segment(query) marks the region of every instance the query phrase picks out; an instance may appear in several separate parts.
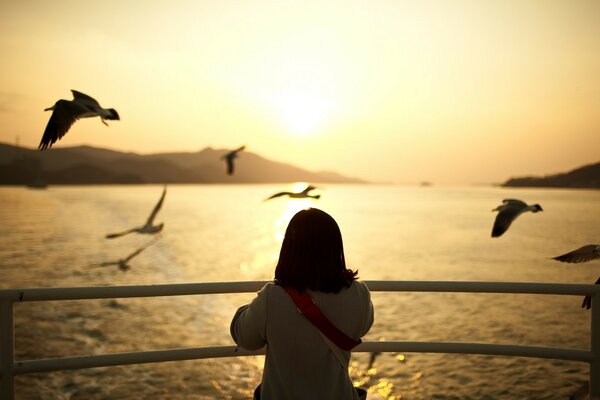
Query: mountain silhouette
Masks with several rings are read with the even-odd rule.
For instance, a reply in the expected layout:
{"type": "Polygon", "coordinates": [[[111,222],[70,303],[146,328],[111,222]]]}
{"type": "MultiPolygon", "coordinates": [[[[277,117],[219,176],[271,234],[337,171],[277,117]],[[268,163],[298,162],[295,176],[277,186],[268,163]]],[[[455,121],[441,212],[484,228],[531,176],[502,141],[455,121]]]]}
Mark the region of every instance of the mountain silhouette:
{"type": "Polygon", "coordinates": [[[49,184],[102,184],[125,183],[279,183],[301,181],[317,183],[367,183],[359,179],[328,171],[314,172],[288,164],[269,160],[247,150],[236,161],[236,174],[227,175],[225,163],[220,158],[229,150],[206,148],[197,152],[160,153],[144,155],[88,146],[66,147],[53,148],[46,152],[0,143],[0,184],[18,185],[31,183],[33,181],[43,181],[49,184]]]}
{"type": "Polygon", "coordinates": [[[561,173],[542,177],[522,177],[512,178],[506,181],[502,186],[509,187],[546,187],[569,188],[591,188],[600,189],[600,163],[583,166],[565,173],[561,173]]]}

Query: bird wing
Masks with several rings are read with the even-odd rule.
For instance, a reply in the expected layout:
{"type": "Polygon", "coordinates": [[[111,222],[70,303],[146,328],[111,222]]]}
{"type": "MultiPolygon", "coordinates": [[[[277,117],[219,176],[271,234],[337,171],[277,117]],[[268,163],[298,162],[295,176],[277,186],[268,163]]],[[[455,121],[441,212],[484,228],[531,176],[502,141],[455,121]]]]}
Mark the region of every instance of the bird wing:
{"type": "Polygon", "coordinates": [[[100,263],[92,264],[86,267],[88,269],[102,267],[110,266],[114,265],[118,265],[118,261],[113,261],[111,262],[104,262],[100,263]]]}
{"type": "Polygon", "coordinates": [[[244,150],[246,146],[244,145],[238,148],[233,151],[235,153],[237,153],[244,150]]]}
{"type": "Polygon", "coordinates": [[[299,193],[303,193],[306,194],[310,191],[318,188],[316,187],[311,185],[307,185],[307,187],[301,192],[299,193]]]}
{"type": "Polygon", "coordinates": [[[227,173],[230,175],[232,175],[234,171],[234,166],[233,157],[228,157],[226,158],[227,166],[227,173]]]}
{"type": "Polygon", "coordinates": [[[275,198],[292,194],[289,192],[278,192],[280,193],[276,193],[269,197],[264,200],[265,201],[275,198]]]}
{"type": "Polygon", "coordinates": [[[107,234],[105,237],[108,239],[112,239],[120,237],[126,235],[130,233],[136,232],[139,228],[133,228],[122,232],[117,233],[107,234]]]}
{"type": "Polygon", "coordinates": [[[161,197],[150,215],[146,223],[147,225],[151,225],[152,224],[154,219],[161,208],[166,194],[166,186],[165,186],[162,193],[161,197]]]}
{"type": "Polygon", "coordinates": [[[87,95],[82,93],[75,90],[71,90],[73,94],[74,100],[81,101],[81,102],[96,106],[100,109],[101,107],[97,101],[93,98],[87,95]]]}
{"type": "Polygon", "coordinates": [[[159,238],[156,238],[149,241],[143,245],[141,246],[129,255],[123,260],[126,263],[130,261],[131,259],[139,254],[148,247],[154,244],[158,239],[159,238]]]}
{"type": "Polygon", "coordinates": [[[521,200],[517,199],[504,199],[503,202],[505,204],[512,204],[521,206],[526,207],[527,205],[526,203],[521,200]]]}
{"type": "Polygon", "coordinates": [[[593,244],[591,245],[587,245],[580,248],[564,254],[553,258],[558,261],[570,263],[580,263],[589,261],[600,258],[600,254],[595,251],[598,245],[593,244]]]}
{"type": "Polygon", "coordinates": [[[512,207],[508,205],[507,207],[503,209],[497,214],[493,227],[492,233],[492,237],[498,237],[502,235],[509,227],[514,220],[522,211],[522,207],[512,207]]]}
{"type": "Polygon", "coordinates": [[[44,150],[49,147],[64,136],[73,124],[73,123],[79,119],[81,115],[88,111],[83,105],[73,102],[65,100],[60,100],[55,104],[53,112],[49,120],[38,148],[44,150]]]}

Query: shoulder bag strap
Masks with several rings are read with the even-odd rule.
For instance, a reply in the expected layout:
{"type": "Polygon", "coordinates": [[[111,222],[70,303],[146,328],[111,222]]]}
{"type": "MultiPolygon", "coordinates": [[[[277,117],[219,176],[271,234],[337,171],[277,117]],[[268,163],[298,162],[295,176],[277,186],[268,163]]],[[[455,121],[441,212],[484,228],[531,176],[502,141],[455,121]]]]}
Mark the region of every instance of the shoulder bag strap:
{"type": "Polygon", "coordinates": [[[311,296],[305,290],[302,294],[293,288],[286,286],[282,286],[290,296],[295,304],[299,312],[305,316],[312,324],[316,326],[323,335],[340,348],[347,351],[351,351],[355,347],[362,342],[361,339],[356,340],[348,336],[329,321],[315,303],[311,296]]]}

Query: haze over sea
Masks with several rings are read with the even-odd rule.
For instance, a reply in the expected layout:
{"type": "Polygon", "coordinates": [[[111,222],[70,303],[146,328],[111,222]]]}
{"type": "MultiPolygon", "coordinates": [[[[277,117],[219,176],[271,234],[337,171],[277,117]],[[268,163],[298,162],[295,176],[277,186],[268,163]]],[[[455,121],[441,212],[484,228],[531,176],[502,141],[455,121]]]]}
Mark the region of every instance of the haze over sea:
{"type": "MultiPolygon", "coordinates": [[[[92,286],[259,280],[271,279],[285,229],[291,216],[302,207],[314,206],[331,214],[341,226],[349,268],[358,268],[362,280],[420,280],[594,283],[600,274],[600,262],[579,265],[563,264],[549,258],[598,240],[600,221],[600,191],[553,189],[512,189],[495,187],[348,185],[324,185],[321,200],[262,200],[276,191],[291,189],[285,185],[169,185],[165,202],[155,221],[166,223],[160,240],[131,261],[132,269],[123,273],[115,267],[88,269],[87,265],[123,258],[151,238],[146,235],[130,235],[110,241],[103,235],[142,224],[161,194],[162,186],[52,186],[45,190],[30,190],[19,187],[0,187],[1,288],[92,286]],[[496,214],[491,212],[506,197],[541,204],[545,212],[520,216],[504,236],[493,240],[489,234],[496,214]]],[[[16,360],[158,349],[232,344],[228,323],[238,306],[252,300],[253,294],[27,303],[15,305],[16,360]]],[[[365,340],[456,341],[589,348],[590,312],[580,308],[581,297],[557,296],[427,293],[372,293],[377,320],[365,340]]],[[[583,363],[506,357],[432,354],[387,354],[378,357],[371,375],[366,373],[368,354],[353,354],[351,376],[365,387],[389,399],[565,399],[588,378],[588,366],[583,363]]],[[[263,357],[250,357],[127,366],[20,376],[17,380],[17,399],[247,399],[260,379],[263,357]]]]}

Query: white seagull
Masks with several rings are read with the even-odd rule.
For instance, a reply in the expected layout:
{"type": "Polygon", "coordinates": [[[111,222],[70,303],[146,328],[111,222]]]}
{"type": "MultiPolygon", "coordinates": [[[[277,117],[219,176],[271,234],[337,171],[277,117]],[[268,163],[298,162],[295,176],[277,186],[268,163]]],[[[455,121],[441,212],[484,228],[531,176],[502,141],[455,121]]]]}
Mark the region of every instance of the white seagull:
{"type": "Polygon", "coordinates": [[[131,259],[139,254],[148,247],[154,244],[160,237],[156,237],[143,245],[130,254],[125,258],[117,260],[118,261],[105,262],[91,265],[87,268],[92,268],[109,266],[116,265],[120,270],[125,271],[129,270],[132,267],[128,264],[131,259]]]}
{"type": "MultiPolygon", "coordinates": [[[[581,247],[577,249],[559,256],[552,258],[558,261],[570,263],[581,263],[591,261],[596,259],[600,259],[600,245],[590,244],[581,247]]],[[[582,304],[582,308],[590,309],[591,305],[591,297],[586,295],[582,304]]],[[[600,281],[600,278],[594,283],[599,285],[600,281]]]]}
{"type": "Polygon", "coordinates": [[[120,120],[119,115],[115,109],[103,109],[96,100],[89,96],[77,91],[71,90],[75,99],[71,101],[62,99],[57,101],[53,106],[45,109],[44,111],[48,111],[52,110],[53,112],[49,120],[38,148],[44,150],[52,146],[55,142],[63,137],[68,131],[75,121],[82,118],[99,116],[103,124],[108,125],[104,120],[120,120]]]}
{"type": "Polygon", "coordinates": [[[226,161],[227,165],[227,171],[228,175],[232,175],[234,171],[234,159],[238,157],[238,153],[244,150],[246,146],[244,145],[242,146],[229,152],[222,156],[222,160],[223,159],[226,161]]]}
{"type": "Polygon", "coordinates": [[[317,189],[317,187],[310,185],[308,185],[305,189],[300,192],[291,192],[285,191],[276,193],[262,201],[266,201],[275,198],[283,196],[288,196],[291,198],[309,198],[320,199],[320,194],[314,195],[309,194],[309,192],[315,189],[317,189]]]}
{"type": "Polygon", "coordinates": [[[528,205],[523,201],[515,199],[504,199],[503,204],[492,210],[493,211],[498,211],[494,224],[491,236],[494,237],[499,237],[508,229],[511,224],[518,216],[527,211],[535,212],[543,211],[542,207],[538,204],[528,205]]]}
{"type": "Polygon", "coordinates": [[[156,225],[155,226],[153,222],[163,203],[166,193],[166,185],[163,190],[162,195],[160,199],[154,208],[152,212],[144,225],[127,230],[119,233],[107,234],[105,238],[111,239],[120,237],[134,232],[144,234],[155,234],[159,232],[163,229],[164,223],[156,225]]]}

